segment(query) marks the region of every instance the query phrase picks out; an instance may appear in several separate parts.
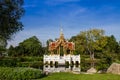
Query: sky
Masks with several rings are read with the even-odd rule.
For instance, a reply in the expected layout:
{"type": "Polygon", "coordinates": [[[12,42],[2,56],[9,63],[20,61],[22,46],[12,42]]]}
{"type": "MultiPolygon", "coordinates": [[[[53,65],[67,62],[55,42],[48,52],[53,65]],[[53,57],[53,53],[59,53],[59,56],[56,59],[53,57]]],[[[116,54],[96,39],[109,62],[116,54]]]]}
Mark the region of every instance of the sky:
{"type": "Polygon", "coordinates": [[[101,29],[105,30],[105,35],[111,36],[109,35],[114,35],[118,42],[119,40],[120,42],[120,0],[24,0],[24,4],[23,6],[25,10],[25,13],[21,20],[24,26],[24,30],[23,30],[19,32],[13,36],[11,41],[8,41],[8,47],[11,45],[16,46],[21,42],[26,39],[33,36],[36,36],[43,44],[44,45],[48,39],[54,39],[59,37],[60,33],[60,30],[62,27],[64,35],[66,39],[70,39],[71,37],[76,35],[80,33],[80,31],[85,31],[87,30],[96,28],[97,29],[101,29]]]}

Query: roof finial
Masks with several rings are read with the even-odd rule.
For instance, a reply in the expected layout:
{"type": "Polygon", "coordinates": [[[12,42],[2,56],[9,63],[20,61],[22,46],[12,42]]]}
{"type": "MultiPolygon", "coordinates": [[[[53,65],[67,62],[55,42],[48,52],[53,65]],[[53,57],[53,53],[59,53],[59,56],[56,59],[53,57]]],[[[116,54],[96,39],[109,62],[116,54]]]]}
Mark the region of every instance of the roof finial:
{"type": "Polygon", "coordinates": [[[63,33],[63,29],[61,27],[60,31],[60,35],[64,34],[63,33]]]}
{"type": "Polygon", "coordinates": [[[60,39],[64,39],[63,29],[61,25],[60,32],[60,39]]]}
{"type": "Polygon", "coordinates": [[[62,25],[60,25],[61,29],[60,27],[60,35],[63,35],[63,30],[62,25]]]}

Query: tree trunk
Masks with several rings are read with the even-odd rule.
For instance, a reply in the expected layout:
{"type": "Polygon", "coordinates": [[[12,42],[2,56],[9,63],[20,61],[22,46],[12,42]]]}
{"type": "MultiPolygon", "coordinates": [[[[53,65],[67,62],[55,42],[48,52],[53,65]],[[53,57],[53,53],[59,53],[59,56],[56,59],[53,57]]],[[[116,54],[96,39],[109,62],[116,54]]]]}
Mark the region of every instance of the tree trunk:
{"type": "Polygon", "coordinates": [[[90,61],[91,67],[94,67],[94,52],[90,51],[89,50],[90,56],[90,61]]]}
{"type": "Polygon", "coordinates": [[[91,67],[94,67],[94,63],[95,65],[94,60],[94,50],[91,55],[91,67]]]}

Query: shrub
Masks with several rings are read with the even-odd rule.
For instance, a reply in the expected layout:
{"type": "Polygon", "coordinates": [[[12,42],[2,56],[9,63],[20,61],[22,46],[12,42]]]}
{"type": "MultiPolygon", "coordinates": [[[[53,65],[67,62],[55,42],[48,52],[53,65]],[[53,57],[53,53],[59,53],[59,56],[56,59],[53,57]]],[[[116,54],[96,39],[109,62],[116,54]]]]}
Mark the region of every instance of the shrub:
{"type": "Polygon", "coordinates": [[[14,68],[6,67],[0,67],[0,80],[28,80],[35,79],[43,77],[43,76],[42,72],[38,69],[30,68],[22,68],[18,67],[14,68]]]}
{"type": "Polygon", "coordinates": [[[37,62],[33,62],[29,65],[31,66],[29,67],[38,68],[42,69],[43,67],[43,62],[41,61],[35,61],[37,62]]]}
{"type": "Polygon", "coordinates": [[[16,67],[18,62],[19,62],[19,59],[17,58],[2,58],[4,59],[0,59],[0,66],[5,67],[16,67]]]}
{"type": "Polygon", "coordinates": [[[42,61],[43,57],[29,57],[25,56],[27,57],[21,57],[20,60],[22,62],[27,62],[25,61],[29,62],[40,61],[42,61]]]}
{"type": "Polygon", "coordinates": [[[43,67],[42,57],[3,57],[5,58],[0,58],[0,66],[3,67],[29,67],[38,68],[42,69],[43,67]]]}

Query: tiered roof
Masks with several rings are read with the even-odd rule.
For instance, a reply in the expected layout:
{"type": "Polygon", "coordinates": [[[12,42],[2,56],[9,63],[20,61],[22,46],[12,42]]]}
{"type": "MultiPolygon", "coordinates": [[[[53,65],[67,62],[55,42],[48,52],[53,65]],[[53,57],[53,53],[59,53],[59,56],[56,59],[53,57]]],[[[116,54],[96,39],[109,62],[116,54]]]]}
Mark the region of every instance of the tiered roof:
{"type": "Polygon", "coordinates": [[[52,52],[56,50],[59,50],[61,46],[62,48],[63,46],[63,49],[67,51],[67,50],[72,51],[76,50],[75,49],[75,44],[73,42],[69,42],[66,40],[65,39],[62,31],[61,30],[59,39],[53,42],[50,42],[49,45],[49,51],[52,52]]]}

